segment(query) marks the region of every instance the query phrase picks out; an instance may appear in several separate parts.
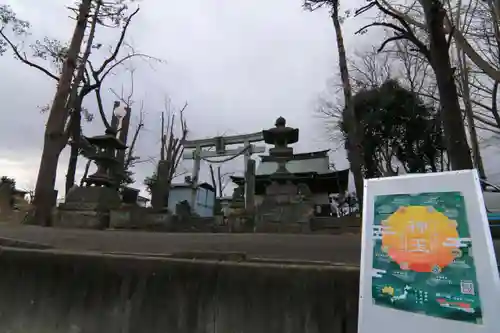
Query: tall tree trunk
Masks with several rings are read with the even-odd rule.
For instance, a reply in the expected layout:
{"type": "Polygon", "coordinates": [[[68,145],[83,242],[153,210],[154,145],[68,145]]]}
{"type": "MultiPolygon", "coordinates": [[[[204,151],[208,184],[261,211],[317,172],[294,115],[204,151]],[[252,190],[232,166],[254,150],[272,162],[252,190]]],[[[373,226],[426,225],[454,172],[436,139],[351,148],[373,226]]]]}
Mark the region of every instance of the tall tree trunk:
{"type": "MultiPolygon", "coordinates": [[[[479,178],[486,180],[486,175],[481,154],[477,133],[475,125],[472,104],[470,96],[469,83],[469,71],[466,64],[465,59],[465,55],[462,51],[460,55],[459,53],[459,57],[463,57],[461,61],[462,65],[461,64],[462,70],[461,70],[463,89],[463,102],[464,102],[469,132],[470,142],[471,140],[472,155],[474,167],[478,170],[479,178]]],[[[481,186],[484,186],[483,182],[481,186]]]]}
{"type": "Polygon", "coordinates": [[[73,119],[71,124],[72,128],[72,141],[71,147],[66,176],[65,193],[66,196],[75,183],[75,177],[77,166],[80,147],[81,133],[81,110],[80,110],[71,115],[73,119]]]}
{"type": "Polygon", "coordinates": [[[85,33],[87,23],[87,19],[91,9],[92,0],[82,0],[80,5],[76,24],[65,61],[64,60],[62,71],[50,111],[46,126],[44,138],[44,142],[40,165],[35,190],[34,209],[35,207],[35,223],[42,225],[50,225],[51,209],[55,203],[54,196],[54,191],[58,162],[60,154],[65,145],[67,138],[65,138],[65,127],[68,115],[68,110],[66,106],[71,89],[71,84],[76,66],[78,57],[85,33]]]}
{"type": "Polygon", "coordinates": [[[353,174],[356,192],[360,210],[362,210],[363,198],[363,183],[362,162],[363,160],[361,140],[361,133],[358,128],[358,124],[354,110],[354,105],[352,102],[352,90],[350,82],[346,57],[346,53],[341,26],[339,18],[339,2],[335,1],[332,5],[332,13],[331,17],[336,33],[337,46],[339,59],[339,66],[343,87],[344,96],[348,122],[347,121],[348,144],[347,148],[348,152],[348,159],[350,163],[350,169],[353,174]]]}
{"type": "Polygon", "coordinates": [[[162,112],[161,117],[161,142],[160,159],[161,161],[165,160],[166,139],[165,130],[165,125],[164,112],[162,112]]]}
{"type": "Polygon", "coordinates": [[[76,77],[75,77],[69,99],[68,108],[71,112],[71,127],[70,129],[73,140],[71,147],[66,176],[65,193],[65,196],[74,184],[80,146],[81,122],[81,115],[83,99],[90,91],[88,85],[84,85],[80,90],[79,88],[80,84],[83,80],[88,59],[91,53],[100,10],[102,2],[98,1],[95,6],[92,20],[85,50],[81,59],[76,77]]]}
{"type": "Polygon", "coordinates": [[[430,49],[431,63],[435,73],[439,92],[441,107],[441,113],[445,137],[445,143],[450,162],[453,170],[468,169],[472,169],[473,167],[460,106],[452,68],[451,67],[449,53],[449,46],[445,36],[444,23],[446,12],[439,0],[423,0],[422,4],[430,40],[430,49]]]}
{"type": "MultiPolygon", "coordinates": [[[[455,43],[456,54],[460,77],[459,85],[461,88],[462,96],[462,100],[464,104],[471,146],[473,164],[477,170],[480,178],[486,180],[486,175],[481,154],[477,133],[474,120],[474,113],[471,100],[470,87],[470,76],[466,54],[465,54],[458,43],[455,43]]],[[[457,30],[461,26],[462,6],[462,0],[459,0],[457,4],[454,20],[454,24],[457,30]]],[[[483,188],[485,188],[485,183],[480,183],[483,188]]],[[[450,5],[449,11],[451,14],[452,10],[450,5]]]]}

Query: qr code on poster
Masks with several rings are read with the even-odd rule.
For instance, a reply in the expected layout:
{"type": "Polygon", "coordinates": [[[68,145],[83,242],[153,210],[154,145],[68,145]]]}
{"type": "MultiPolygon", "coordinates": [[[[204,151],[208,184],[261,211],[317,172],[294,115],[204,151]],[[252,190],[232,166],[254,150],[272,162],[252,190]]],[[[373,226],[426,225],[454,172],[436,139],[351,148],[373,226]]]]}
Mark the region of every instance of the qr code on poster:
{"type": "Polygon", "coordinates": [[[460,284],[461,289],[461,293],[465,295],[473,295],[475,294],[474,289],[474,285],[472,281],[461,281],[460,284]]]}

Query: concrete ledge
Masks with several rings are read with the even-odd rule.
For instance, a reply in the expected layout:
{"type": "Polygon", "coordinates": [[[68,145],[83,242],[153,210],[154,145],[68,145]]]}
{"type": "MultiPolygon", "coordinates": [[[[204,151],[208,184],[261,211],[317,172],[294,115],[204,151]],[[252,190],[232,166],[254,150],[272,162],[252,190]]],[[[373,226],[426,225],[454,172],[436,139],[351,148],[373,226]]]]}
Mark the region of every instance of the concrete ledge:
{"type": "Polygon", "coordinates": [[[0,246],[12,247],[17,248],[38,249],[49,249],[53,248],[53,247],[49,245],[25,241],[10,238],[0,237],[0,246]]]}
{"type": "Polygon", "coordinates": [[[255,257],[250,257],[245,253],[219,252],[208,253],[204,252],[185,252],[170,254],[141,253],[119,252],[102,252],[102,254],[117,255],[122,255],[139,257],[162,258],[175,258],[189,260],[196,260],[203,259],[211,261],[229,261],[238,262],[263,263],[283,265],[304,265],[338,267],[353,267],[359,269],[359,265],[349,263],[312,260],[279,259],[274,259],[255,257]]]}
{"type": "Polygon", "coordinates": [[[117,254],[79,253],[55,250],[37,250],[4,247],[0,252],[0,296],[0,332],[23,333],[66,333],[70,332],[113,333],[161,333],[165,332],[186,333],[222,333],[229,332],[252,333],[355,333],[357,320],[358,280],[358,267],[315,265],[197,260],[117,254]]]}
{"type": "Polygon", "coordinates": [[[104,231],[92,230],[48,228],[33,226],[18,226],[14,227],[0,224],[0,237],[4,237],[29,242],[45,244],[57,248],[75,251],[94,251],[99,252],[172,254],[200,252],[234,252],[243,253],[249,258],[289,259],[303,261],[310,261],[349,262],[356,265],[359,261],[360,253],[360,235],[333,236],[328,235],[272,234],[182,233],[161,233],[138,231],[116,231],[108,230],[104,231]]]}
{"type": "MultiPolygon", "coordinates": [[[[197,233],[161,233],[138,231],[107,231],[72,229],[46,228],[35,226],[13,226],[0,223],[0,237],[31,243],[46,245],[50,247],[75,251],[91,251],[107,253],[132,253],[153,254],[161,256],[165,255],[208,252],[244,253],[247,258],[257,258],[275,260],[314,261],[321,261],[335,263],[348,263],[352,265],[358,265],[361,254],[361,235],[327,235],[309,234],[305,235],[295,234],[257,234],[197,233]]],[[[500,240],[493,239],[496,255],[500,259],[500,240]]]]}
{"type": "Polygon", "coordinates": [[[97,268],[117,269],[118,268],[144,270],[148,271],[167,267],[174,268],[179,266],[188,267],[207,267],[211,266],[224,267],[233,267],[253,269],[280,270],[284,269],[289,270],[322,270],[340,273],[357,272],[359,275],[359,266],[344,264],[334,264],[326,262],[258,259],[251,259],[248,261],[242,261],[203,259],[198,259],[176,258],[175,255],[157,255],[116,253],[80,252],[52,249],[43,250],[9,247],[0,247],[0,263],[4,260],[13,260],[19,263],[42,262],[46,261],[64,265],[72,265],[76,263],[80,265],[91,265],[97,268]]]}

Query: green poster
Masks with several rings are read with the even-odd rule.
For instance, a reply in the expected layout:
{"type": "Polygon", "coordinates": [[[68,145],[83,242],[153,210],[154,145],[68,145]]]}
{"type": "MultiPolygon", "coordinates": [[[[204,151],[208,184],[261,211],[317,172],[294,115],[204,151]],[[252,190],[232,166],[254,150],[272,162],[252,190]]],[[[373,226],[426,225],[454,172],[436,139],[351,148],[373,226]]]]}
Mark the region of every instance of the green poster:
{"type": "Polygon", "coordinates": [[[442,318],[482,324],[481,303],[478,290],[471,238],[469,231],[464,198],[460,192],[437,192],[432,193],[385,195],[375,197],[373,235],[374,243],[372,285],[372,296],[374,304],[400,310],[442,318]]]}

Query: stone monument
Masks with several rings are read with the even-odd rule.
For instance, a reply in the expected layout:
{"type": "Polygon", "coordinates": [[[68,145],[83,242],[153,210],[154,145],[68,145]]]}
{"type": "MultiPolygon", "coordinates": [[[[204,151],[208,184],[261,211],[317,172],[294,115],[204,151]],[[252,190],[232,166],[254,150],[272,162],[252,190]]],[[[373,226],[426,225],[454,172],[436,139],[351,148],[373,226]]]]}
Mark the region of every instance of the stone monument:
{"type": "Polygon", "coordinates": [[[156,174],[157,178],[152,187],[151,199],[151,203],[154,210],[158,212],[168,212],[168,204],[169,187],[171,186],[170,171],[171,173],[170,161],[162,160],[158,162],[156,174]]]}
{"type": "Polygon", "coordinates": [[[119,208],[110,210],[110,215],[109,228],[114,229],[139,229],[141,226],[141,222],[145,221],[146,210],[148,209],[139,206],[137,202],[140,190],[129,187],[121,187],[121,204],[119,208]]]}
{"type": "Polygon", "coordinates": [[[79,187],[75,186],[68,193],[65,199],[65,202],[59,205],[57,217],[53,226],[96,229],[103,229],[109,227],[110,215],[111,210],[119,208],[121,204],[121,199],[117,190],[121,180],[119,177],[122,167],[116,156],[118,151],[126,149],[126,145],[116,137],[116,131],[112,129],[107,129],[105,135],[90,137],[85,138],[95,149],[95,153],[88,157],[97,165],[97,171],[83,180],[84,186],[79,187]]]}
{"type": "Polygon", "coordinates": [[[235,188],[234,188],[230,205],[231,210],[232,209],[240,209],[244,208],[245,204],[244,193],[244,187],[240,186],[239,186],[235,188]]]}
{"type": "Polygon", "coordinates": [[[294,175],[290,173],[286,166],[288,161],[293,158],[293,148],[287,145],[297,143],[299,136],[299,130],[296,128],[286,127],[286,121],[283,117],[279,117],[275,123],[275,127],[263,131],[264,142],[275,146],[269,150],[270,159],[277,163],[277,170],[270,176],[271,184],[266,187],[266,192],[262,203],[257,207],[255,217],[255,231],[260,232],[309,232],[310,220],[314,212],[314,204],[309,200],[310,192],[306,184],[296,184],[298,180],[296,180],[294,175]]]}
{"type": "Polygon", "coordinates": [[[246,231],[248,228],[247,224],[248,218],[247,213],[245,207],[245,186],[238,186],[233,189],[232,198],[230,202],[229,209],[229,213],[227,218],[227,222],[230,232],[237,232],[246,231]]]}
{"type": "Polygon", "coordinates": [[[14,181],[6,177],[2,177],[0,180],[0,222],[18,223],[22,222],[25,215],[31,210],[31,206],[24,198],[27,192],[17,189],[14,181]]]}

